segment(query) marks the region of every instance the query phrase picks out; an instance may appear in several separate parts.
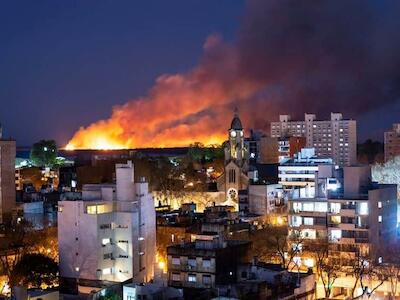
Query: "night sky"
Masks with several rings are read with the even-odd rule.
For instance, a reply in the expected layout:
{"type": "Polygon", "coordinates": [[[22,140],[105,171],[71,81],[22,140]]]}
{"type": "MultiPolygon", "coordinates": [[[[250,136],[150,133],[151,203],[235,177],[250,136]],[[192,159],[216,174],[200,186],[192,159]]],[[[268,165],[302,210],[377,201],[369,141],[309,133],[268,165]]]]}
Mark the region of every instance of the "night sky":
{"type": "MultiPolygon", "coordinates": [[[[269,119],[277,119],[279,113],[296,113],[313,112],[325,118],[330,111],[339,111],[359,121],[359,141],[367,138],[382,139],[382,132],[394,122],[400,122],[400,38],[399,33],[400,11],[396,1],[386,1],[378,5],[371,1],[354,1],[349,5],[317,5],[315,11],[310,11],[306,4],[293,10],[293,1],[234,1],[230,0],[168,1],[3,1],[0,5],[0,119],[5,136],[15,138],[19,146],[29,145],[42,138],[56,139],[60,146],[65,146],[79,128],[110,117],[113,105],[121,105],[139,97],[147,97],[143,101],[154,98],[153,91],[148,95],[158,76],[165,74],[186,74],[200,65],[202,76],[207,77],[206,89],[198,74],[184,75],[186,82],[196,80],[195,90],[209,91],[209,76],[213,84],[218,81],[219,97],[229,99],[216,104],[213,98],[201,109],[175,113],[178,117],[156,123],[148,132],[154,143],[176,131],[187,137],[191,124],[194,130],[211,130],[212,126],[205,126],[206,121],[222,119],[214,124],[223,131],[236,100],[245,121],[252,126],[263,127],[269,119]],[[168,133],[157,138],[154,130],[170,129],[168,133]],[[232,48],[230,59],[225,57],[223,47],[232,48]],[[266,112],[264,116],[251,110],[250,106],[266,112]],[[225,92],[234,86],[238,88],[232,92],[225,92]],[[231,69],[232,60],[236,67],[231,69]],[[338,104],[332,99],[339,99],[338,104]]],[[[138,122],[145,124],[139,130],[146,131],[146,116],[141,120],[123,117],[123,128],[135,127],[138,122]]],[[[139,132],[126,130],[123,134],[118,133],[119,140],[139,132]]],[[[132,145],[140,146],[145,137],[141,136],[132,145]]],[[[189,96],[186,100],[197,105],[199,99],[191,100],[189,96]]],[[[136,114],[140,114],[141,106],[134,106],[136,114]]],[[[169,86],[164,83],[162,87],[164,92],[169,86]]]]}
{"type": "Polygon", "coordinates": [[[4,135],[16,138],[19,146],[29,145],[40,138],[54,138],[63,146],[78,128],[110,115],[112,106],[146,93],[160,74],[184,71],[197,63],[202,52],[202,45],[209,34],[219,32],[227,39],[233,39],[244,7],[243,1],[220,0],[177,1],[173,0],[144,1],[1,1],[0,8],[0,100],[2,105],[0,111],[0,121],[3,125],[4,135]]]}

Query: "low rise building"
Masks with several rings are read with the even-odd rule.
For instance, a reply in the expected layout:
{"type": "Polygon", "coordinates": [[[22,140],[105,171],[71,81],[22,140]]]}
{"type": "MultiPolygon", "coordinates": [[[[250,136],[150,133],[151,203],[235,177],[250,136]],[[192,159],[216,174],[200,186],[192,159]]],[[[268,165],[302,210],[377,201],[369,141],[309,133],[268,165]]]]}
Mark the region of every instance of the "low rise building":
{"type": "Polygon", "coordinates": [[[185,243],[168,247],[167,251],[168,257],[168,285],[174,287],[192,289],[205,289],[214,288],[218,285],[235,283],[237,280],[237,266],[248,261],[248,253],[251,243],[246,241],[226,240],[221,236],[215,233],[205,233],[195,236],[194,242],[185,243]]]}

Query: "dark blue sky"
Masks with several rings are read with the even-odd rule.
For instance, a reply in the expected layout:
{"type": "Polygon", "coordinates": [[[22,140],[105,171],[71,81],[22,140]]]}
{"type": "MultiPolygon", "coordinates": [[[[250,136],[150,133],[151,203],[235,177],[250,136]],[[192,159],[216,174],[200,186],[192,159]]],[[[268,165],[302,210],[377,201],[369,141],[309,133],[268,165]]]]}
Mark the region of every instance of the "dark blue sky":
{"type": "Polygon", "coordinates": [[[130,99],[145,94],[152,85],[157,76],[163,73],[173,73],[187,70],[198,62],[202,52],[202,46],[207,36],[214,32],[219,32],[228,40],[232,40],[238,28],[244,5],[244,1],[221,0],[169,1],[43,1],[3,1],[0,5],[0,98],[1,105],[0,121],[3,125],[4,135],[16,138],[18,145],[28,145],[41,138],[54,138],[60,143],[65,143],[79,127],[109,116],[113,105],[123,103],[130,99]]]}
{"type": "Polygon", "coordinates": [[[245,0],[208,0],[84,1],[69,1],[40,0],[36,1],[4,1],[0,3],[0,117],[5,137],[13,136],[19,146],[29,145],[40,139],[55,139],[63,147],[80,126],[86,126],[100,119],[108,118],[114,105],[145,95],[159,75],[186,71],[197,65],[203,53],[203,43],[211,33],[220,33],[224,39],[238,47],[243,67],[238,77],[247,76],[256,81],[260,79],[267,86],[286,84],[287,97],[276,102],[263,100],[264,107],[253,105],[256,110],[247,114],[247,121],[262,111],[262,124],[265,118],[264,111],[272,114],[271,118],[277,119],[277,113],[314,112],[342,111],[345,117],[357,117],[360,142],[368,137],[381,140],[383,130],[400,121],[399,81],[400,59],[400,39],[398,30],[400,5],[395,1],[387,1],[377,7],[373,0],[366,6],[364,1],[327,2],[314,10],[310,3],[296,6],[290,1],[273,1],[253,0],[249,10],[245,14],[245,0]],[[318,86],[312,87],[305,78],[311,79],[318,86]]]}

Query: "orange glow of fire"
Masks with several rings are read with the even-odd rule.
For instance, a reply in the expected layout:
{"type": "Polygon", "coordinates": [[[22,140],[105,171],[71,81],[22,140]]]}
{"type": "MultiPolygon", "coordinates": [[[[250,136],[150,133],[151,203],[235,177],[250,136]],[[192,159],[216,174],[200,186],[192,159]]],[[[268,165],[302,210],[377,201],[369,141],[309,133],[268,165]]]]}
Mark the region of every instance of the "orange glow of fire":
{"type": "Polygon", "coordinates": [[[204,44],[204,56],[200,64],[188,72],[181,74],[166,74],[159,76],[147,96],[129,101],[123,105],[115,106],[109,119],[101,120],[90,125],[79,129],[74,135],[65,148],[69,150],[78,149],[117,149],[159,147],[175,147],[188,146],[196,141],[206,145],[221,144],[227,137],[227,133],[233,114],[233,102],[242,101],[252,95],[259,89],[258,83],[250,82],[238,74],[238,65],[237,54],[231,46],[226,44],[217,35],[211,35],[204,44]],[[224,58],[216,61],[215,58],[220,56],[224,58]]]}

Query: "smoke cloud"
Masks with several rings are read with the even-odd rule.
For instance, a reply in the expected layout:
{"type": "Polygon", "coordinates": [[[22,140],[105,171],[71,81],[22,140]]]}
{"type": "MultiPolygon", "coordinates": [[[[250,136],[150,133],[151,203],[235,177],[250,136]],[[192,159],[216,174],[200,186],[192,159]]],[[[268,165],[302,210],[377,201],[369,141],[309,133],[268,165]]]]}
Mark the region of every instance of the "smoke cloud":
{"type": "Polygon", "coordinates": [[[398,30],[400,19],[400,3],[396,1],[365,1],[359,0],[343,1],[249,0],[241,22],[241,27],[234,42],[227,44],[219,34],[209,35],[204,44],[204,54],[199,64],[185,74],[164,74],[159,77],[146,97],[131,100],[124,105],[114,107],[110,118],[79,129],[68,144],[67,148],[120,148],[182,146],[198,141],[207,144],[220,143],[225,139],[234,106],[238,107],[245,128],[267,129],[270,121],[277,119],[280,113],[289,114],[299,118],[305,112],[326,116],[331,111],[342,112],[348,117],[356,117],[377,107],[399,101],[400,89],[400,34],[398,30]]]}

